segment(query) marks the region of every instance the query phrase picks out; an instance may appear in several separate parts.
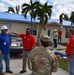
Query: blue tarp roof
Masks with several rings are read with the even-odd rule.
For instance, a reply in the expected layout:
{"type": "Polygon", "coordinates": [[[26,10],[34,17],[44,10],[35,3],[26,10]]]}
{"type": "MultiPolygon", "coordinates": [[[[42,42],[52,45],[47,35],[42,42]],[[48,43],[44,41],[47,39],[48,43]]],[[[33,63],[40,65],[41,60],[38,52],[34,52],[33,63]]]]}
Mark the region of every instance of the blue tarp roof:
{"type": "MultiPolygon", "coordinates": [[[[2,12],[0,12],[0,20],[4,20],[17,21],[27,21],[27,19],[25,19],[23,15],[10,13],[2,12]]],[[[30,18],[29,16],[28,18],[30,18]]]]}
{"type": "MultiPolygon", "coordinates": [[[[0,12],[0,20],[4,20],[15,21],[28,22],[30,22],[31,21],[31,17],[29,16],[26,17],[28,18],[24,18],[24,16],[20,14],[16,14],[3,12],[0,12]]],[[[63,25],[71,26],[71,22],[69,21],[67,21],[63,20],[63,25]]],[[[49,19],[48,23],[53,22],[59,23],[59,20],[57,19],[49,19]]],[[[40,21],[36,18],[37,19],[33,20],[33,22],[38,22],[40,21]]]]}

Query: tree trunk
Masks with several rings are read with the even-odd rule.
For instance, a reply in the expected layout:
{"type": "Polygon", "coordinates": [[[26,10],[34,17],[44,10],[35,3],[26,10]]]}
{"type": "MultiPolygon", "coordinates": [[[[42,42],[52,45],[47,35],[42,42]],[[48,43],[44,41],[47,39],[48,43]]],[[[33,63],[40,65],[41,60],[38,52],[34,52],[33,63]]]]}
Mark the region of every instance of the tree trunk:
{"type": "Polygon", "coordinates": [[[32,19],[32,15],[31,17],[31,30],[32,32],[31,33],[33,34],[33,30],[32,19]]]}
{"type": "Polygon", "coordinates": [[[43,26],[39,25],[38,33],[37,40],[37,46],[39,46],[39,41],[42,29],[42,27],[43,26]]]}

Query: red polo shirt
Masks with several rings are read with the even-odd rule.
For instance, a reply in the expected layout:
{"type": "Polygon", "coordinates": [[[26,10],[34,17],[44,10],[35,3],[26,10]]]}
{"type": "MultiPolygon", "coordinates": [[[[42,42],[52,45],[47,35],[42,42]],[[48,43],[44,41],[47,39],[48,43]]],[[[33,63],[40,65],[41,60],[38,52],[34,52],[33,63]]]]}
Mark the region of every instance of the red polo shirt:
{"type": "Polygon", "coordinates": [[[62,35],[62,31],[58,31],[58,36],[61,37],[62,35]]]}
{"type": "Polygon", "coordinates": [[[32,49],[35,44],[36,46],[36,41],[33,35],[30,34],[28,37],[26,34],[20,34],[21,39],[22,37],[23,46],[24,50],[31,50],[32,49]]]}
{"type": "Polygon", "coordinates": [[[71,54],[72,48],[74,48],[74,36],[72,36],[68,41],[66,48],[66,54],[71,54]]]}

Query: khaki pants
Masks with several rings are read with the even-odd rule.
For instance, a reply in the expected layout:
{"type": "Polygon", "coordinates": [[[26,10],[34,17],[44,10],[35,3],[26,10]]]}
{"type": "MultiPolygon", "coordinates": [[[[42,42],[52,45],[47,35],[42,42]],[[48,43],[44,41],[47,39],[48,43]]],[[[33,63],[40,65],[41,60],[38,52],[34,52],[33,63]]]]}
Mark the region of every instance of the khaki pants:
{"type": "Polygon", "coordinates": [[[22,69],[25,70],[26,70],[26,62],[28,55],[30,52],[31,51],[27,51],[23,50],[23,60],[22,69]]]}

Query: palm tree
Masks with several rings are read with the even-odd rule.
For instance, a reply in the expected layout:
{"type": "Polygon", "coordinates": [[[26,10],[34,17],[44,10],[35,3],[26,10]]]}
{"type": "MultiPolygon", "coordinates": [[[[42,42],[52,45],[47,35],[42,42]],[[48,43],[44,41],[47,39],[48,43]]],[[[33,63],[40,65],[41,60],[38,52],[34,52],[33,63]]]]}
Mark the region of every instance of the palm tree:
{"type": "Polygon", "coordinates": [[[71,25],[74,24],[74,11],[72,11],[69,19],[69,16],[66,14],[64,14],[64,20],[71,21],[71,25]]]}
{"type": "Polygon", "coordinates": [[[74,24],[74,10],[72,13],[71,11],[70,22],[71,20],[71,25],[74,24]]]}
{"type": "Polygon", "coordinates": [[[18,14],[19,14],[20,8],[19,4],[18,6],[15,7],[15,9],[12,7],[8,7],[8,11],[6,12],[10,12],[10,11],[14,13],[15,15],[15,13],[18,14]]]}
{"type": "Polygon", "coordinates": [[[32,0],[30,0],[30,4],[24,3],[22,6],[22,13],[26,19],[27,17],[28,12],[29,13],[31,17],[31,30],[32,28],[32,18],[36,19],[35,18],[36,16],[34,14],[36,7],[37,5],[38,7],[39,2],[38,1],[32,2],[32,0]]]}
{"type": "Polygon", "coordinates": [[[62,19],[66,20],[69,20],[69,16],[66,14],[64,14],[64,18],[62,19]]]}
{"type": "MultiPolygon", "coordinates": [[[[41,34],[42,29],[46,27],[45,26],[48,21],[51,17],[52,9],[53,6],[52,5],[48,5],[47,2],[46,3],[42,5],[42,4],[39,5],[35,11],[35,14],[39,17],[37,18],[41,21],[40,22],[38,33],[37,42],[38,42],[41,34]]],[[[36,44],[38,45],[38,43],[36,44]]]]}

